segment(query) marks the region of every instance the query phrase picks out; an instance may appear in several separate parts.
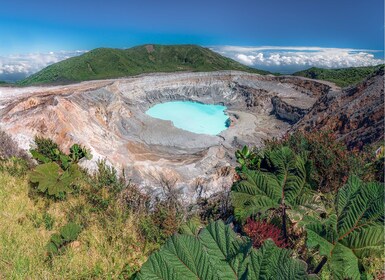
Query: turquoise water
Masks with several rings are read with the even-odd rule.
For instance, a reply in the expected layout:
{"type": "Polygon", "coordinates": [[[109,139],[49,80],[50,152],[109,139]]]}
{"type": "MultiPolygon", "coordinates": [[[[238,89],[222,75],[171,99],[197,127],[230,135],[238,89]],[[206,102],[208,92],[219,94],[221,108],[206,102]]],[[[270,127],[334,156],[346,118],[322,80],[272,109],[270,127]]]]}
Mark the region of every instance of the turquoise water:
{"type": "Polygon", "coordinates": [[[223,112],[226,108],[225,106],[204,104],[188,101],[176,101],[174,102],[160,103],[150,108],[150,109],[145,112],[152,117],[164,120],[172,121],[175,127],[192,132],[202,134],[216,135],[228,128],[228,116],[223,112]]]}

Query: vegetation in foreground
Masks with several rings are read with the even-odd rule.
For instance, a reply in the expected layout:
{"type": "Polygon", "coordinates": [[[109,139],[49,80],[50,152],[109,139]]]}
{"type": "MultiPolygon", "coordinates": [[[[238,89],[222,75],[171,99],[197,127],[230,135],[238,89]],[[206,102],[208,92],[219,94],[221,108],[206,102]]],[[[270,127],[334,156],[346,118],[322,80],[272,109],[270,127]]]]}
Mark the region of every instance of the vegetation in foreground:
{"type": "Polygon", "coordinates": [[[361,82],[366,78],[378,70],[379,68],[384,67],[384,64],[380,65],[363,67],[355,67],[336,69],[326,69],[313,67],[309,69],[302,71],[297,72],[292,75],[297,76],[301,76],[313,79],[323,80],[332,82],[341,87],[352,86],[361,82]]]}
{"type": "Polygon", "coordinates": [[[384,186],[383,181],[384,149],[378,149],[375,154],[371,147],[361,152],[349,151],[329,133],[295,134],[278,141],[267,141],[263,150],[245,147],[236,153],[238,178],[229,192],[225,191],[211,198],[200,197],[195,205],[184,206],[173,182],[164,179],[161,184],[162,194],[155,196],[145,192],[117,175],[117,171],[100,161],[95,175],[88,175],[77,163],[91,157],[86,148],[76,144],[65,154],[52,140],[36,137],[36,147],[31,150],[35,163],[17,148],[6,134],[0,135],[0,271],[0,279],[223,279],[302,279],[311,278],[332,279],[382,279],[384,240],[384,186]],[[70,168],[77,170],[76,174],[69,173],[70,168]]]}
{"type": "Polygon", "coordinates": [[[115,78],[124,77],[148,73],[165,72],[199,71],[237,70],[262,74],[268,74],[269,72],[252,68],[216,53],[207,48],[194,45],[144,45],[122,50],[124,49],[97,48],[80,56],[70,58],[60,62],[51,65],[19,82],[18,84],[25,86],[37,84],[69,83],[90,80],[115,78]]]}
{"type": "Polygon", "coordinates": [[[90,155],[86,149],[75,144],[71,148],[69,154],[63,153],[53,141],[39,137],[35,139],[36,147],[31,150],[37,165],[22,157],[23,153],[19,151],[10,137],[3,133],[0,137],[1,146],[0,177],[0,279],[129,279],[140,267],[147,257],[149,253],[165,242],[166,238],[178,229],[177,211],[173,210],[174,204],[165,198],[154,200],[140,192],[135,186],[125,182],[117,176],[117,171],[100,161],[98,171],[92,176],[87,174],[78,164],[79,159],[85,160],[90,155]],[[76,174],[69,172],[71,168],[76,169],[76,174]]]}

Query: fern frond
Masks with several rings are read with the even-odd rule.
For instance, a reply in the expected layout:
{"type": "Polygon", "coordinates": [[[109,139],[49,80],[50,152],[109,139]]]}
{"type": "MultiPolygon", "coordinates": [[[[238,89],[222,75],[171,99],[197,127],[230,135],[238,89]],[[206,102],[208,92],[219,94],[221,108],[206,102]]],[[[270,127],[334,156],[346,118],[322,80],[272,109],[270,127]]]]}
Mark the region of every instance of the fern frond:
{"type": "Polygon", "coordinates": [[[305,154],[297,155],[289,148],[284,146],[278,149],[269,150],[265,152],[265,157],[266,161],[264,169],[256,170],[247,170],[242,173],[242,180],[234,184],[232,188],[232,199],[235,210],[235,214],[238,219],[245,220],[248,216],[259,213],[264,212],[269,209],[278,208],[283,205],[291,207],[310,204],[315,194],[309,187],[310,173],[306,158],[304,158],[305,154]]]}
{"type": "Polygon", "coordinates": [[[157,252],[153,253],[142,267],[141,271],[136,275],[136,279],[161,279],[165,280],[190,279],[221,280],[246,279],[306,279],[310,278],[306,271],[307,266],[304,262],[290,258],[290,251],[276,247],[273,241],[267,240],[259,250],[253,249],[248,242],[243,240],[236,235],[230,227],[225,225],[222,221],[217,221],[209,225],[196,237],[188,235],[176,235],[170,238],[162,248],[157,252]]]}
{"type": "Polygon", "coordinates": [[[317,247],[321,256],[326,256],[333,273],[337,279],[356,279],[360,277],[360,267],[363,258],[371,256],[381,256],[384,249],[384,228],[382,223],[384,219],[384,191],[383,186],[379,183],[363,183],[359,178],[352,176],[344,187],[340,189],[337,195],[335,203],[335,214],[330,215],[327,219],[311,223],[306,226],[307,234],[307,244],[310,248],[317,247]]]}

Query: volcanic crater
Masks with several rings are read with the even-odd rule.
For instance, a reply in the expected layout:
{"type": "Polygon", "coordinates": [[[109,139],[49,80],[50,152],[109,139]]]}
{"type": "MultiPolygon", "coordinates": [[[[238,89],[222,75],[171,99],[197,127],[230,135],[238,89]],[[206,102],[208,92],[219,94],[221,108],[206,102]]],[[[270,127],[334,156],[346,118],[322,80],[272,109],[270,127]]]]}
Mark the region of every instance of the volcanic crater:
{"type": "Polygon", "coordinates": [[[163,182],[171,182],[181,189],[187,199],[193,199],[197,185],[204,186],[203,192],[207,195],[232,186],[234,172],[230,166],[234,166],[234,151],[246,144],[259,145],[266,139],[279,137],[308,112],[320,96],[336,89],[332,84],[299,77],[262,75],[233,71],[220,71],[205,73],[187,73],[155,74],[119,79],[92,81],[69,85],[20,88],[0,88],[0,120],[1,128],[13,136],[22,148],[29,149],[33,143],[34,135],[52,138],[66,151],[74,143],[80,143],[91,150],[94,158],[90,161],[85,161],[81,164],[91,171],[95,170],[97,160],[104,159],[134,183],[157,190],[163,182]],[[172,122],[153,118],[145,114],[146,110],[156,104],[170,101],[191,101],[226,106],[231,122],[230,127],[216,136],[193,133],[173,127],[172,122]]]}

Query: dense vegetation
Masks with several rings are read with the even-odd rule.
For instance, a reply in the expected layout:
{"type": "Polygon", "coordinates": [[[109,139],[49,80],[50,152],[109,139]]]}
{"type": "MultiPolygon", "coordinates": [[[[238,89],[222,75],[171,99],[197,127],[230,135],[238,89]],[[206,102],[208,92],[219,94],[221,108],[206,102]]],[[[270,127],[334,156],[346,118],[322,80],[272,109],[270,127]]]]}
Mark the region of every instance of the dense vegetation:
{"type": "Polygon", "coordinates": [[[161,185],[162,193],[156,197],[132,184],[126,178],[118,176],[118,171],[99,160],[97,173],[90,175],[78,165],[91,157],[86,148],[75,144],[65,153],[52,140],[36,137],[32,153],[34,162],[23,152],[19,151],[9,136],[0,132],[0,279],[259,279],[304,279],[308,278],[335,279],[383,279],[384,221],[384,148],[368,147],[362,152],[349,151],[329,133],[296,134],[266,142],[263,149],[245,147],[237,152],[236,180],[232,188],[210,197],[199,197],[196,204],[185,205],[174,182],[164,179],[161,185]],[[76,169],[76,174],[70,173],[69,169],[76,169]]]}
{"type": "Polygon", "coordinates": [[[326,69],[313,67],[307,70],[297,72],[292,75],[297,76],[301,76],[309,78],[328,81],[332,82],[341,87],[344,87],[354,85],[362,81],[367,77],[378,70],[380,67],[384,67],[384,64],[376,66],[358,67],[345,68],[337,69],[326,69]]]}
{"type": "Polygon", "coordinates": [[[99,48],[88,52],[80,56],[74,57],[68,59],[49,66],[18,83],[21,85],[27,85],[53,83],[68,83],[89,80],[113,78],[124,77],[146,73],[163,72],[192,71],[238,70],[256,73],[265,74],[268,72],[248,67],[214,52],[209,49],[194,45],[144,45],[123,50],[121,49],[99,48]]]}
{"type": "MultiPolygon", "coordinates": [[[[350,152],[340,143],[336,142],[331,133],[315,133],[311,134],[295,134],[278,141],[268,141],[263,149],[257,150],[246,147],[236,153],[238,164],[237,171],[239,178],[234,184],[231,191],[232,201],[234,208],[234,229],[242,236],[244,244],[241,248],[248,248],[252,246],[258,250],[252,252],[240,250],[238,246],[232,246],[232,238],[227,237],[221,230],[214,230],[217,224],[211,224],[205,229],[191,237],[184,235],[175,236],[146,262],[138,275],[138,279],[175,279],[182,278],[192,272],[198,279],[218,279],[209,273],[201,274],[231,265],[232,273],[218,272],[219,278],[235,279],[303,279],[317,275],[324,279],[368,279],[383,277],[382,271],[384,243],[384,187],[382,173],[384,166],[384,154],[379,152],[375,158],[372,151],[359,153],[350,152]],[[290,256],[294,257],[293,263],[288,264],[281,260],[276,264],[276,258],[263,260],[272,256],[278,251],[286,252],[285,260],[291,260],[290,256]],[[308,263],[307,274],[303,272],[304,267],[298,270],[301,261],[308,263]],[[227,264],[219,265],[215,259],[218,255],[220,260],[226,260],[227,264]],[[259,255],[262,250],[257,262],[252,260],[255,253],[259,255]],[[274,252],[266,252],[266,246],[273,248],[274,252]],[[333,176],[322,177],[325,172],[330,172],[333,176]],[[263,268],[258,265],[262,263],[271,266],[263,268]],[[345,169],[339,170],[340,164],[346,165],[345,169]],[[238,254],[243,256],[242,260],[237,259],[238,254]],[[213,240],[207,241],[209,235],[213,240]],[[228,250],[226,246],[230,246],[232,250],[228,250]]],[[[199,232],[196,227],[190,232],[199,232]]]]}

